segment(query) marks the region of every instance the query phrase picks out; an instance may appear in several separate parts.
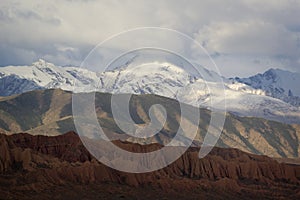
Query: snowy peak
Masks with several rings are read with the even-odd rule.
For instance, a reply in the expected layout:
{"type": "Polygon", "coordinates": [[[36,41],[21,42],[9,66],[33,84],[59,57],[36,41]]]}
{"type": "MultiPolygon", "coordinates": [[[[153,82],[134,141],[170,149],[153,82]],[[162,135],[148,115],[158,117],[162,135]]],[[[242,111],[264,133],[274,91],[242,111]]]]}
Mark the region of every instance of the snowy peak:
{"type": "Polygon", "coordinates": [[[40,59],[38,61],[31,63],[33,64],[31,65],[39,68],[43,68],[54,67],[56,66],[52,63],[51,63],[44,61],[46,60],[40,59]]]}
{"type": "Polygon", "coordinates": [[[128,65],[126,68],[122,68],[118,70],[104,72],[100,75],[100,79],[102,84],[102,89],[107,92],[114,93],[123,93],[146,94],[155,94],[163,96],[172,97],[175,95],[177,90],[188,85],[192,83],[196,80],[196,77],[188,73],[181,68],[167,62],[163,63],[155,62],[150,63],[146,63],[138,65],[128,65]]]}
{"type": "MultiPolygon", "coordinates": [[[[183,102],[196,106],[200,106],[208,108],[225,109],[217,106],[225,105],[225,99],[227,111],[243,116],[252,116],[275,120],[287,123],[300,123],[300,110],[298,106],[300,101],[300,92],[298,86],[300,82],[300,75],[276,69],[272,69],[262,74],[243,79],[238,78],[232,79],[221,78],[218,74],[199,66],[199,73],[194,74],[178,65],[173,62],[162,61],[139,63],[128,61],[121,67],[117,67],[101,73],[97,73],[86,69],[75,67],[64,67],[56,66],[43,60],[39,60],[30,66],[10,66],[0,68],[0,96],[8,96],[34,90],[56,88],[77,92],[87,92],[96,91],[112,93],[154,94],[176,99],[183,102]],[[224,80],[225,91],[215,82],[217,80],[224,80]],[[212,98],[214,98],[215,104],[211,106],[212,98]],[[224,92],[226,96],[224,100],[224,92]]],[[[133,59],[138,61],[138,57],[133,59]]]]}
{"type": "Polygon", "coordinates": [[[270,69],[262,74],[258,74],[254,76],[247,78],[234,78],[238,82],[243,83],[256,89],[260,89],[264,91],[267,95],[275,98],[280,99],[292,105],[296,106],[300,106],[300,74],[287,71],[279,69],[270,69]]]}
{"type": "Polygon", "coordinates": [[[262,74],[262,76],[264,79],[265,80],[269,82],[270,83],[277,83],[275,82],[279,81],[280,77],[280,73],[281,75],[283,71],[284,72],[283,70],[275,69],[272,68],[268,70],[262,74]]]}
{"type": "Polygon", "coordinates": [[[66,68],[57,66],[41,59],[35,62],[30,66],[9,66],[0,68],[0,96],[6,96],[23,93],[29,91],[38,89],[42,89],[59,88],[65,90],[72,90],[75,85],[76,80],[80,84],[91,84],[90,78],[94,72],[90,72],[85,77],[84,70],[75,72],[74,68],[70,67],[66,68]],[[80,75],[82,79],[77,80],[74,76],[74,74],[80,75]]]}

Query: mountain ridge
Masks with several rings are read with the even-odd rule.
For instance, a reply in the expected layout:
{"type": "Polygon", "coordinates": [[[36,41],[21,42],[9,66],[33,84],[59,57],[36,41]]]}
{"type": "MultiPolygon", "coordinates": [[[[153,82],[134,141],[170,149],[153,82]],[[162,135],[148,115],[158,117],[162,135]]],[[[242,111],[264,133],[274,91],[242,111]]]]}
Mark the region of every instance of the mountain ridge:
{"type": "MultiPolygon", "coordinates": [[[[69,91],[82,92],[96,91],[114,93],[151,94],[155,94],[179,100],[185,103],[210,109],[215,109],[224,110],[225,99],[227,111],[242,116],[246,116],[261,117],[267,119],[288,123],[300,123],[300,108],[295,104],[290,104],[283,92],[282,96],[271,95],[263,88],[259,88],[243,82],[242,79],[229,79],[219,78],[224,80],[225,91],[220,87],[221,83],[216,84],[213,80],[216,78],[217,74],[211,73],[203,67],[201,72],[206,74],[203,78],[190,74],[182,69],[169,63],[148,63],[147,66],[132,66],[128,62],[128,66],[118,69],[104,72],[100,74],[86,69],[73,67],[59,67],[47,62],[42,59],[30,66],[20,67],[9,66],[0,68],[0,95],[6,96],[23,93],[27,91],[45,89],[58,88],[69,91]],[[211,103],[212,97],[217,102],[212,107],[211,103]]],[[[298,96],[291,95],[287,98],[297,102],[298,96]]],[[[298,94],[292,91],[291,93],[298,94]]]]}
{"type": "Polygon", "coordinates": [[[248,78],[237,78],[232,79],[250,86],[256,89],[261,89],[265,91],[267,95],[275,98],[280,99],[295,106],[300,106],[300,92],[299,87],[297,87],[300,83],[300,73],[292,72],[284,70],[277,68],[271,68],[264,73],[255,75],[248,78]]]}
{"type": "MultiPolygon", "coordinates": [[[[33,135],[40,134],[53,136],[62,134],[71,130],[76,130],[74,124],[72,114],[72,93],[57,89],[34,91],[11,97],[4,98],[0,102],[0,127],[3,133],[9,134],[21,132],[27,132],[33,135]]],[[[223,132],[216,146],[223,147],[239,148],[244,151],[259,154],[267,155],[273,157],[286,157],[295,158],[299,156],[300,152],[300,125],[291,125],[259,118],[251,117],[242,117],[233,115],[229,113],[226,116],[223,132]]],[[[141,95],[133,95],[130,101],[129,107],[130,113],[134,122],[141,125],[149,123],[150,118],[148,113],[151,106],[155,104],[159,104],[163,106],[168,114],[166,123],[163,128],[157,135],[144,139],[140,139],[128,136],[120,129],[114,120],[111,108],[111,94],[105,93],[95,93],[95,103],[96,113],[98,120],[106,135],[113,139],[118,139],[143,144],[157,143],[168,144],[177,132],[180,122],[180,106],[177,100],[149,94],[141,95]]],[[[201,144],[207,132],[207,128],[211,119],[211,111],[201,108],[200,111],[200,120],[198,124],[193,124],[198,126],[198,131],[193,145],[201,144]]],[[[90,113],[82,113],[83,116],[90,113]]]]}

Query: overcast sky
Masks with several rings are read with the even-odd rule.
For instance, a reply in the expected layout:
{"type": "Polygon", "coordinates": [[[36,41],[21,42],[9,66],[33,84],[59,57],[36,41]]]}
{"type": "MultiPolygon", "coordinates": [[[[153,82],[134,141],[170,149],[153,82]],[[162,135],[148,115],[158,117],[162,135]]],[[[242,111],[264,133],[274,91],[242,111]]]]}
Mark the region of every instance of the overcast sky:
{"type": "Polygon", "coordinates": [[[238,76],[244,77],[264,71],[269,68],[281,68],[300,73],[300,0],[294,0],[252,0],[227,1],[223,0],[198,0],[186,1],[180,0],[160,1],[138,0],[64,0],[22,0],[18,1],[12,0],[0,0],[0,66],[29,64],[40,58],[58,65],[79,65],[95,45],[111,36],[120,32],[139,27],[163,27],[177,30],[186,34],[193,38],[203,45],[213,57],[222,74],[227,77],[238,76]]]}

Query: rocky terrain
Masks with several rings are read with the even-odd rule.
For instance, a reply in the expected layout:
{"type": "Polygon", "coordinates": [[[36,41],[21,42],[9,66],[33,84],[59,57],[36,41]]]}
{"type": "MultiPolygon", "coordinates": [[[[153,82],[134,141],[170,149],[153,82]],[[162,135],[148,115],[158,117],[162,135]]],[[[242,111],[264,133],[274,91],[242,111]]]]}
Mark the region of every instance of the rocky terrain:
{"type": "MultiPolygon", "coordinates": [[[[198,159],[198,148],[191,148],[175,162],[163,169],[150,173],[136,174],[120,172],[105,166],[93,158],[82,144],[78,136],[73,131],[63,135],[54,137],[40,136],[33,136],[28,134],[0,135],[0,199],[64,199],[68,198],[81,199],[101,198],[106,199],[170,199],[174,198],[187,199],[203,198],[210,199],[296,199],[300,197],[300,166],[280,163],[268,157],[249,154],[236,149],[229,149],[215,148],[206,158],[198,159]]],[[[158,149],[161,145],[155,144],[142,146],[138,144],[116,141],[115,144],[125,149],[135,152],[158,149]]]]}

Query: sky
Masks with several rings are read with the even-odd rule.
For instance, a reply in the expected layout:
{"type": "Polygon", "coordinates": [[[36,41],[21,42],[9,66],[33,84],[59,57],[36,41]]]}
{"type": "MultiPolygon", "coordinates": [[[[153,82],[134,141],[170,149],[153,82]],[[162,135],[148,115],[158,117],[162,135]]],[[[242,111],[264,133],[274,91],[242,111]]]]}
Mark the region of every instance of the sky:
{"type": "MultiPolygon", "coordinates": [[[[176,30],[189,36],[203,46],[213,58],[223,76],[228,77],[246,77],[257,73],[261,73],[270,68],[279,68],[300,73],[300,0],[241,0],[237,1],[229,0],[172,0],[168,1],[130,0],[47,0],[40,1],[36,0],[0,0],[0,66],[13,65],[28,65],[40,58],[58,65],[80,65],[84,59],[95,46],[110,37],[121,32],[141,27],[159,27],[176,30]]],[[[167,39],[161,36],[161,42],[167,39]]],[[[193,55],[192,48],[188,51],[193,55]]],[[[174,42],[171,37],[167,40],[174,42]]],[[[175,49],[181,47],[175,45],[175,49]]]]}

